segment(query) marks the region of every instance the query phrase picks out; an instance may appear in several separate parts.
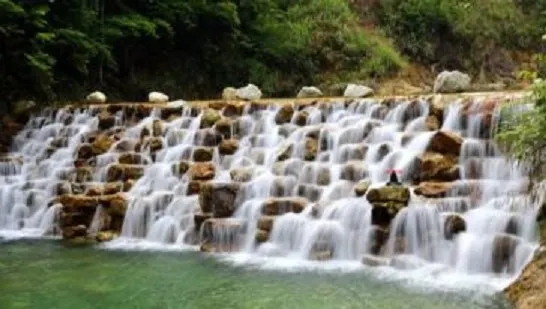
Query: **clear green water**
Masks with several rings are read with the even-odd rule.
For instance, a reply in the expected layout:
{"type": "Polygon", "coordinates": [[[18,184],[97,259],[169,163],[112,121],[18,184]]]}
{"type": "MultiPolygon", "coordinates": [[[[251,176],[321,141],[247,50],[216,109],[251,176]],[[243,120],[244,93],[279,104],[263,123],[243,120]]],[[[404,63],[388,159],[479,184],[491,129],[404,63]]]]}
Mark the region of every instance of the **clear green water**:
{"type": "Polygon", "coordinates": [[[67,247],[55,241],[19,242],[0,243],[0,309],[33,308],[55,309],[159,308],[226,309],[230,308],[255,309],[307,308],[318,309],[322,308],[343,309],[349,308],[392,309],[400,308],[417,309],[439,308],[443,309],[508,308],[501,298],[477,294],[422,291],[377,280],[361,272],[349,273],[319,273],[315,272],[285,273],[230,266],[215,259],[195,252],[175,253],[106,251],[93,248],[67,247]]]}

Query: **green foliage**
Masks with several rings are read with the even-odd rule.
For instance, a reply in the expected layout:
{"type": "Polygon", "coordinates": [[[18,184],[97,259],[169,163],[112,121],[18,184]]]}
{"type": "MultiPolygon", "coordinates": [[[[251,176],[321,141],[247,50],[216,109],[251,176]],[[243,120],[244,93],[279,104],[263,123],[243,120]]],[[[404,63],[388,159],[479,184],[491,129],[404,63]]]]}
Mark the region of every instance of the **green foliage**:
{"type": "Polygon", "coordinates": [[[324,75],[361,79],[386,76],[395,72],[405,63],[388,42],[375,34],[364,31],[345,0],[186,0],[139,1],[117,0],[68,0],[42,4],[19,4],[13,0],[0,0],[0,48],[0,71],[5,80],[0,89],[1,99],[11,101],[23,98],[42,100],[76,99],[83,97],[86,92],[99,88],[108,92],[110,98],[141,99],[146,92],[155,89],[186,98],[207,97],[219,94],[222,88],[229,85],[238,86],[251,82],[260,85],[268,95],[293,95],[301,85],[324,82],[324,75]]]}
{"type": "MultiPolygon", "coordinates": [[[[532,180],[543,179],[546,175],[546,134],[546,82],[542,81],[538,81],[533,87],[532,95],[528,99],[533,105],[532,110],[521,110],[521,106],[515,105],[504,107],[501,113],[501,121],[500,132],[497,136],[497,140],[517,159],[530,165],[530,175],[532,180]]],[[[546,59],[543,57],[537,57],[537,59],[546,59]]],[[[544,75],[538,75],[539,77],[544,75]]]]}
{"type": "Polygon", "coordinates": [[[532,48],[537,36],[537,25],[536,18],[527,14],[518,1],[508,0],[455,1],[449,0],[380,0],[376,10],[380,25],[386,30],[387,34],[393,37],[403,53],[423,64],[435,64],[448,69],[462,69],[475,74],[480,73],[483,78],[485,74],[510,76],[514,68],[510,63],[509,51],[532,48]]]}

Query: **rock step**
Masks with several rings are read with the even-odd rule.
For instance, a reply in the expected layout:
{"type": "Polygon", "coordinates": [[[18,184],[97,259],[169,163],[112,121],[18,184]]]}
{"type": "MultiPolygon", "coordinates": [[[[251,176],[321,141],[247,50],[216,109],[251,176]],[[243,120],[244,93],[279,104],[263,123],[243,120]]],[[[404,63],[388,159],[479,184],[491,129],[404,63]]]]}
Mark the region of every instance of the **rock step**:
{"type": "Polygon", "coordinates": [[[280,215],[289,212],[299,213],[303,211],[304,208],[308,205],[308,201],[306,199],[302,198],[286,197],[288,198],[275,198],[267,199],[263,204],[262,213],[269,216],[280,215]]]}

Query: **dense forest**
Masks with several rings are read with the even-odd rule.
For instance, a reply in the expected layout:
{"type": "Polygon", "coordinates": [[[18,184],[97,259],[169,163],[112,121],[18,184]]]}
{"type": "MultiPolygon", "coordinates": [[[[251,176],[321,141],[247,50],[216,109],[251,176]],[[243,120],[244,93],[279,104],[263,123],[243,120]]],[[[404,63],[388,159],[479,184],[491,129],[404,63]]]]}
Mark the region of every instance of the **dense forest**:
{"type": "Polygon", "coordinates": [[[110,99],[142,100],[150,90],[166,91],[171,97],[190,99],[216,97],[225,86],[240,86],[250,82],[259,85],[267,96],[293,96],[301,85],[320,85],[334,91],[340,83],[354,81],[375,82],[390,78],[411,67],[421,67],[433,73],[446,69],[459,69],[470,73],[479,81],[502,81],[508,83],[516,79],[519,70],[532,64],[531,55],[541,49],[540,39],[546,27],[546,0],[471,0],[463,1],[441,0],[25,0],[0,0],[0,100],[5,103],[26,99],[42,101],[60,101],[82,99],[89,91],[100,89],[108,93],[110,99]]]}

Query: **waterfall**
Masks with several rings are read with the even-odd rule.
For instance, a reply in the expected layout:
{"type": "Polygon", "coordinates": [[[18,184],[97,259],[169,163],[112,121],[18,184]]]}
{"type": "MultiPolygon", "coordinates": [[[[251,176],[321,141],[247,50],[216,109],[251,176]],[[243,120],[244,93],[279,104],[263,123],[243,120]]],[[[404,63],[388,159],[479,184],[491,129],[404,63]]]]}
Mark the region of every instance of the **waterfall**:
{"type": "Polygon", "coordinates": [[[425,98],[381,100],[369,99],[302,104],[212,103],[208,108],[186,104],[180,107],[116,105],[77,109],[70,107],[34,115],[14,140],[11,153],[0,157],[0,235],[38,236],[53,235],[92,237],[106,230],[116,237],[104,246],[116,248],[190,248],[235,255],[244,254],[254,259],[284,259],[292,261],[319,261],[323,264],[365,262],[401,272],[440,267],[442,273],[501,279],[513,278],[522,270],[538,244],[535,222],[538,203],[527,196],[527,170],[503,155],[493,139],[500,118],[498,99],[477,97],[453,100],[439,114],[435,105],[425,98]],[[391,169],[399,170],[399,180],[411,190],[409,204],[398,210],[388,222],[377,223],[376,205],[368,199],[367,191],[385,186],[391,169]],[[430,184],[447,188],[439,193],[423,193],[422,187],[430,184]]]}

